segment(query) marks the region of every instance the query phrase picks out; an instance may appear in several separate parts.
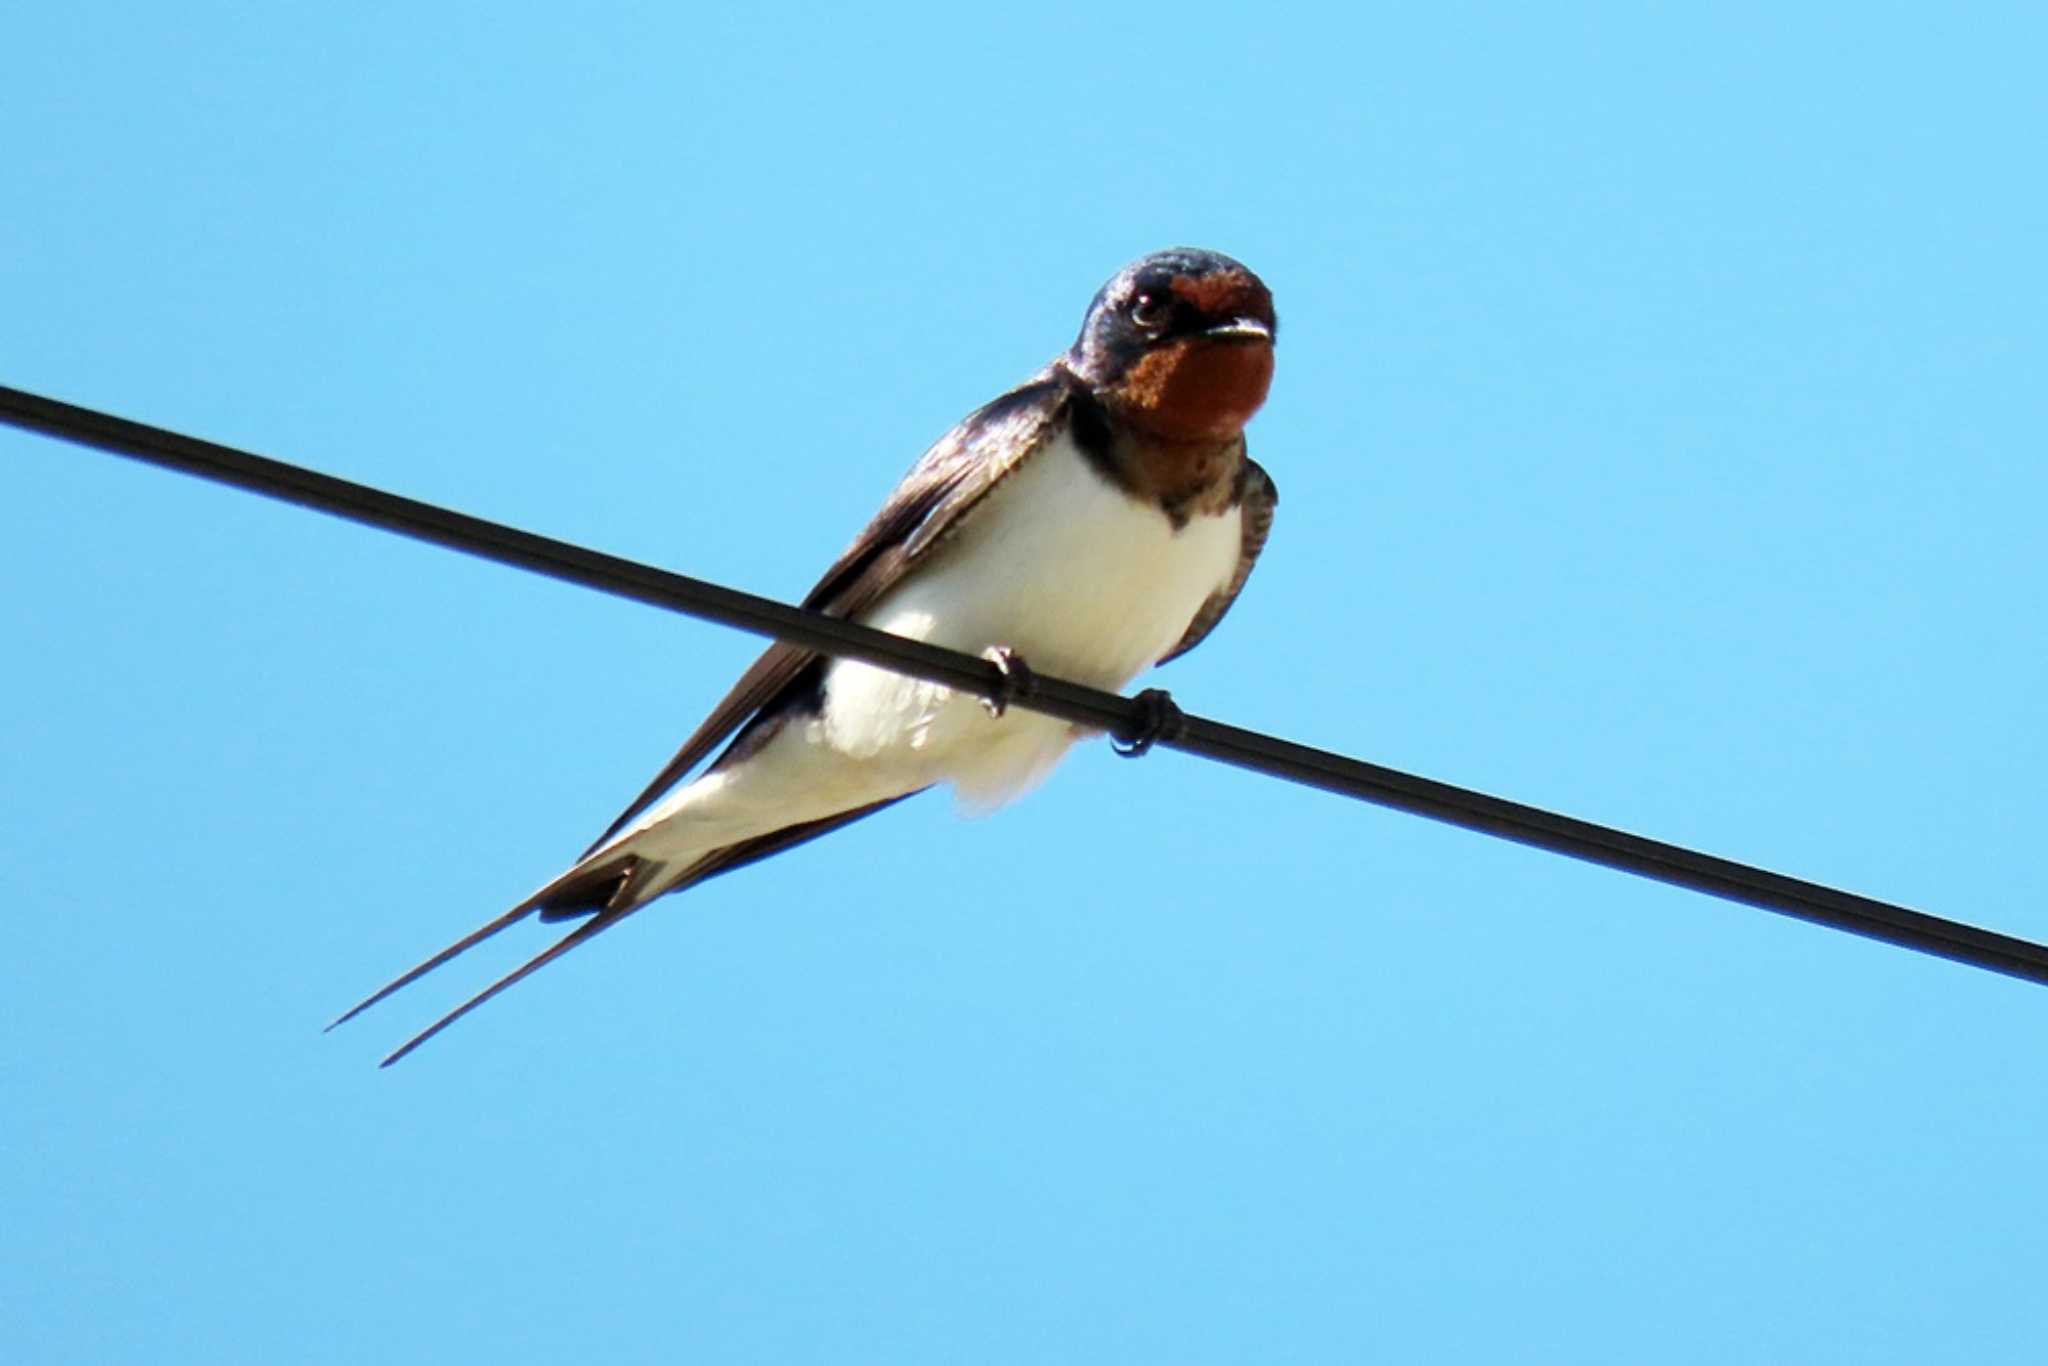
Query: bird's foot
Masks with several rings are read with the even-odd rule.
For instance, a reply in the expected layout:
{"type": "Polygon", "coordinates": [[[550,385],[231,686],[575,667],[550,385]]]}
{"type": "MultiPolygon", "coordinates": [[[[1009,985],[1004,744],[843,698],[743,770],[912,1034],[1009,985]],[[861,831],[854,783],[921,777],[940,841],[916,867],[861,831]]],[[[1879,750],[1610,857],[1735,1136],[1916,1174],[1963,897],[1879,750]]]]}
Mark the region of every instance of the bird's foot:
{"type": "Polygon", "coordinates": [[[1184,733],[1186,717],[1167,691],[1149,687],[1137,694],[1134,699],[1141,715],[1112,732],[1112,745],[1121,756],[1129,758],[1143,757],[1156,741],[1177,739],[1184,733]]]}
{"type": "Polygon", "coordinates": [[[983,698],[982,704],[992,719],[1002,717],[1012,703],[1032,696],[1036,690],[1037,677],[1023,658],[1006,646],[995,646],[983,651],[982,656],[994,665],[1000,676],[998,691],[992,696],[983,698]]]}

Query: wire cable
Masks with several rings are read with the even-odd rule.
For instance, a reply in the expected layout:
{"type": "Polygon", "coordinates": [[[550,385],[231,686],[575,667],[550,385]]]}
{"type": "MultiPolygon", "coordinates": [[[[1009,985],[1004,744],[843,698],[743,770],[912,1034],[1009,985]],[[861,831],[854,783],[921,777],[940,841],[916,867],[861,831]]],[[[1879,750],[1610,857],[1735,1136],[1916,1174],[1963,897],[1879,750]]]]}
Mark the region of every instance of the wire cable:
{"type": "Polygon", "coordinates": [[[847,657],[1108,732],[1140,754],[1153,743],[1322,790],[2037,983],[2048,984],[2048,946],[1181,712],[1157,689],[1128,698],[1033,672],[1026,688],[995,663],[408,498],[204,440],[0,385],[0,422],[211,480],[561,580],[840,657],[847,657]]]}

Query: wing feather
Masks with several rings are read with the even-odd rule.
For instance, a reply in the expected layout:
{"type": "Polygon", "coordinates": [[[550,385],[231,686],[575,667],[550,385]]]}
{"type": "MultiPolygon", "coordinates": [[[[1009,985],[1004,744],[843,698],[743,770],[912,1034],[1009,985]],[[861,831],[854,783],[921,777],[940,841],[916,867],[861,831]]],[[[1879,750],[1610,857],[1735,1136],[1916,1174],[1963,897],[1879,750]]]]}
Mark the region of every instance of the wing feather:
{"type": "MultiPolygon", "coordinates": [[[[1057,363],[965,418],[920,458],[880,511],[803,599],[803,606],[842,618],[854,617],[892,587],[917,560],[942,541],[961,516],[1044,443],[1066,418],[1075,380],[1057,363]]],[[[643,790],[584,853],[586,858],[652,805],[723,742],[805,699],[804,673],[820,656],[800,647],[775,644],[761,655],[643,790]]]]}
{"type": "Polygon", "coordinates": [[[1179,643],[1158,661],[1161,665],[1196,648],[1224,617],[1244,587],[1269,536],[1278,502],[1277,487],[1267,472],[1248,456],[1240,469],[1238,497],[1242,520],[1242,536],[1239,562],[1229,584],[1209,598],[1195,616],[1179,643]]]}

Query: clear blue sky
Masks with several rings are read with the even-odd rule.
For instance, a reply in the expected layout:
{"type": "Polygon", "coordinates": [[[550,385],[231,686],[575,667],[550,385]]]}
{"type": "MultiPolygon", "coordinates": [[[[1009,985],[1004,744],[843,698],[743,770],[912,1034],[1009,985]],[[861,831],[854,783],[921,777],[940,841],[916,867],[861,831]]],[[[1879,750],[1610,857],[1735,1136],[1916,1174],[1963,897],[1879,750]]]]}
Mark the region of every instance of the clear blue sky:
{"type": "MultiPolygon", "coordinates": [[[[0,843],[10,921],[0,977],[0,1346],[8,1361],[2037,1362],[2048,1247],[2048,991],[1167,754],[1133,765],[1091,746],[1018,807],[969,823],[933,797],[646,913],[384,1073],[381,1052],[541,938],[531,933],[324,1038],[336,1010],[556,871],[642,783],[757,648],[753,640],[41,439],[0,431],[0,843]]],[[[2048,356],[2045,24],[2037,6],[1483,6],[813,13],[367,5],[329,12],[76,3],[23,8],[0,62],[0,379],[752,589],[798,595],[929,440],[1065,346],[1100,279],[1143,250],[1184,242],[1230,251],[1265,275],[1284,318],[1278,381],[1250,439],[1284,493],[1271,550],[1226,628],[1160,677],[1191,709],[2033,937],[2048,937],[2043,837],[2048,356]]]]}

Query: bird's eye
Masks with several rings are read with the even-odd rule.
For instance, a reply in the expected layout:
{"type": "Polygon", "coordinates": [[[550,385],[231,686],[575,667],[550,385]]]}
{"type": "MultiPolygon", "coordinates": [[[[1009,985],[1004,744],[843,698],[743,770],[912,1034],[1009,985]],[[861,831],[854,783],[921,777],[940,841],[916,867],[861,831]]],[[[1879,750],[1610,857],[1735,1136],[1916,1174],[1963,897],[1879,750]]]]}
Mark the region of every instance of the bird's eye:
{"type": "Polygon", "coordinates": [[[1170,313],[1170,307],[1167,301],[1158,295],[1142,294],[1135,299],[1131,308],[1131,318],[1137,325],[1148,330],[1156,330],[1164,326],[1170,313]]]}

